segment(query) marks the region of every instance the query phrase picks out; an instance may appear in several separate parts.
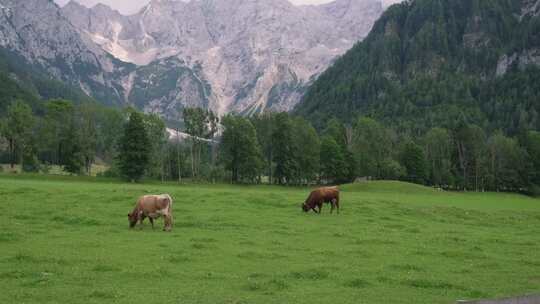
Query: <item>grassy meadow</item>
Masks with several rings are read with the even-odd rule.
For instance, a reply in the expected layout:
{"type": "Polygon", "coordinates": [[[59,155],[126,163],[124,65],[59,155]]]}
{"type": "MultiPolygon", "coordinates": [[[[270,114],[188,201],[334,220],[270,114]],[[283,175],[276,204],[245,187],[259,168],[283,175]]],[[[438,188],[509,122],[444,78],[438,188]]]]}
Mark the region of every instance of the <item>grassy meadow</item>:
{"type": "Polygon", "coordinates": [[[509,296],[540,292],[540,200],[512,194],[476,193],[448,193],[418,186],[394,182],[373,182],[342,186],[341,215],[329,215],[329,206],[324,207],[322,215],[301,213],[300,205],[309,192],[309,188],[291,188],[268,186],[133,184],[61,177],[31,177],[2,175],[0,179],[0,273],[0,303],[453,303],[457,300],[509,296]],[[173,195],[175,224],[171,233],[162,232],[163,220],[158,220],[155,231],[146,220],[144,230],[128,230],[127,216],[138,196],[150,193],[168,193],[173,195]]]}

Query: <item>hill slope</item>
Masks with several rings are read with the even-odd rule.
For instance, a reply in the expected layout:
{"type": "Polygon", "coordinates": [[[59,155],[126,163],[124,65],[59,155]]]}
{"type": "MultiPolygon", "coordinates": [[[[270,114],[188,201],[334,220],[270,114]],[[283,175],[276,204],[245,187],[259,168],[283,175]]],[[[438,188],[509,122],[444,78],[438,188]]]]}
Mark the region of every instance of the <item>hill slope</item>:
{"type": "Polygon", "coordinates": [[[329,115],[334,115],[346,121],[351,121],[359,114],[372,116],[399,129],[421,131],[434,126],[451,127],[461,121],[477,124],[488,129],[504,129],[512,133],[519,128],[539,129],[540,93],[540,0],[462,0],[452,1],[430,0],[416,0],[394,5],[378,20],[369,36],[342,57],[311,86],[296,111],[317,124],[329,115]]]}

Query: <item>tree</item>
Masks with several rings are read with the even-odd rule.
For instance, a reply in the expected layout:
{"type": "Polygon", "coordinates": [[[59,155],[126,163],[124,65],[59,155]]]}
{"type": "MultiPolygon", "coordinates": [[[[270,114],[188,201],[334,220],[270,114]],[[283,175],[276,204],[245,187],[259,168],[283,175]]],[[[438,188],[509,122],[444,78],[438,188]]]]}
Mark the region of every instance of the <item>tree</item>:
{"type": "Polygon", "coordinates": [[[220,120],[218,116],[216,114],[209,110],[207,110],[207,117],[206,119],[207,123],[207,127],[206,138],[209,140],[211,149],[210,153],[211,158],[210,162],[211,166],[211,170],[214,171],[215,169],[215,165],[217,157],[216,141],[214,139],[218,131],[219,124],[220,120]]]}
{"type": "Polygon", "coordinates": [[[257,178],[263,165],[261,149],[257,141],[255,128],[249,120],[245,118],[232,115],[228,115],[223,118],[223,125],[224,129],[221,141],[220,158],[224,164],[226,169],[231,171],[231,181],[234,183],[245,181],[250,182],[254,182],[257,178]]]}
{"type": "MultiPolygon", "coordinates": [[[[98,137],[97,132],[97,109],[93,104],[87,103],[83,103],[77,107],[76,116],[76,124],[79,131],[80,156],[82,160],[84,170],[87,175],[91,175],[91,168],[95,158],[96,154],[98,137]]],[[[109,130],[109,132],[113,132],[113,130],[109,130]]]]}
{"type": "Polygon", "coordinates": [[[296,152],[295,157],[300,169],[297,177],[301,179],[300,183],[308,183],[316,179],[319,172],[320,160],[320,141],[316,131],[309,122],[302,118],[295,118],[292,122],[294,131],[293,140],[296,147],[292,150],[296,152]]]}
{"type": "Polygon", "coordinates": [[[497,191],[506,190],[519,190],[525,184],[524,177],[525,151],[520,147],[515,139],[508,138],[499,132],[494,135],[488,140],[489,162],[489,173],[491,188],[497,191]]]}
{"type": "Polygon", "coordinates": [[[44,127],[41,136],[42,146],[46,152],[47,158],[51,163],[59,165],[64,165],[67,154],[68,147],[75,138],[72,137],[73,128],[77,128],[74,124],[75,109],[71,101],[60,99],[47,101],[45,107],[44,127]]]}
{"type": "Polygon", "coordinates": [[[22,101],[17,100],[10,105],[7,110],[7,115],[4,121],[2,129],[2,135],[7,139],[9,147],[11,168],[14,168],[15,159],[18,159],[18,163],[24,168],[25,153],[31,153],[34,151],[31,147],[34,141],[32,132],[34,127],[35,121],[31,108],[27,104],[22,101]]]}
{"type": "Polygon", "coordinates": [[[151,148],[150,153],[150,158],[148,172],[149,176],[161,178],[162,182],[164,179],[164,158],[166,145],[168,137],[166,129],[165,123],[158,115],[154,114],[150,114],[148,115],[144,115],[145,128],[147,132],[150,143],[151,148]]]}
{"type": "Polygon", "coordinates": [[[353,128],[352,147],[352,151],[357,161],[358,167],[358,174],[362,176],[371,176],[377,178],[382,178],[382,173],[383,163],[392,156],[392,140],[388,130],[384,128],[381,124],[371,118],[361,117],[357,121],[353,128]]]}
{"type": "Polygon", "coordinates": [[[529,166],[528,169],[529,191],[536,195],[540,195],[540,132],[534,131],[530,131],[526,133],[526,137],[524,145],[526,149],[529,166]]]}
{"type": "Polygon", "coordinates": [[[431,184],[439,186],[451,185],[453,183],[452,172],[452,157],[453,145],[451,135],[446,129],[440,128],[433,128],[425,135],[423,140],[426,153],[427,167],[427,176],[431,184]]]}
{"type": "MultiPolygon", "coordinates": [[[[82,143],[83,141],[80,129],[76,128],[74,124],[72,124],[72,127],[67,130],[67,135],[70,140],[66,142],[63,148],[63,158],[64,170],[70,173],[75,174],[81,174],[85,167],[88,174],[90,169],[86,166],[86,158],[83,152],[83,147],[82,143]]],[[[86,151],[88,153],[92,153],[87,151],[86,151]]]]}
{"type": "Polygon", "coordinates": [[[96,125],[97,117],[96,105],[86,103],[75,105],[70,101],[59,99],[47,102],[41,139],[47,160],[51,163],[55,163],[63,166],[64,171],[74,174],[79,174],[83,173],[90,174],[92,165],[96,154],[97,144],[97,129],[96,125]]]}
{"type": "Polygon", "coordinates": [[[457,153],[459,168],[461,171],[461,187],[466,190],[470,185],[477,191],[479,191],[483,183],[484,172],[485,168],[485,161],[486,149],[485,145],[486,141],[484,131],[479,127],[475,125],[470,125],[462,123],[457,129],[454,138],[457,149],[457,153]]]}
{"type": "Polygon", "coordinates": [[[176,181],[177,183],[181,183],[183,177],[186,172],[186,156],[189,155],[188,148],[184,145],[182,145],[181,141],[177,139],[166,142],[164,153],[162,157],[164,162],[164,173],[165,179],[176,181]]]}
{"type": "Polygon", "coordinates": [[[342,123],[337,119],[333,118],[328,121],[326,129],[323,132],[324,135],[331,136],[341,148],[346,148],[348,144],[347,132],[346,129],[342,123]]]}
{"type": "Polygon", "coordinates": [[[405,168],[398,162],[391,158],[384,159],[381,165],[381,175],[380,177],[385,180],[399,180],[406,176],[407,173],[405,168]]]}
{"type": "Polygon", "coordinates": [[[426,162],[424,153],[421,147],[409,140],[404,146],[403,150],[401,154],[401,163],[406,171],[406,180],[410,182],[421,184],[425,184],[426,170],[426,162]]]}
{"type": "Polygon", "coordinates": [[[106,108],[102,107],[99,111],[98,117],[96,119],[96,135],[97,139],[96,146],[96,152],[105,162],[112,163],[117,154],[117,150],[119,146],[119,140],[123,133],[126,119],[126,114],[116,109],[106,108]]]}
{"type": "Polygon", "coordinates": [[[252,117],[252,122],[256,130],[258,141],[261,147],[262,152],[265,160],[266,169],[266,173],[269,178],[270,183],[274,182],[273,181],[273,155],[274,145],[273,141],[274,125],[275,114],[271,112],[252,117]]]}
{"type": "Polygon", "coordinates": [[[326,182],[333,183],[338,183],[347,179],[347,165],[345,161],[345,156],[343,153],[342,149],[332,136],[324,136],[322,139],[320,153],[320,164],[321,176],[326,182]]]}
{"type": "Polygon", "coordinates": [[[176,165],[178,181],[178,183],[181,183],[182,181],[182,172],[181,149],[181,142],[180,131],[178,127],[176,130],[176,165]]]}
{"type": "Polygon", "coordinates": [[[219,121],[219,119],[212,111],[199,108],[185,108],[183,114],[186,130],[186,132],[190,135],[191,149],[192,177],[196,178],[199,174],[201,161],[201,154],[202,148],[206,141],[211,141],[216,134],[219,121]]]}
{"type": "Polygon", "coordinates": [[[342,172],[340,172],[340,177],[338,178],[340,182],[345,182],[354,180],[357,175],[357,161],[353,152],[352,151],[352,132],[351,128],[345,127],[340,121],[333,117],[328,123],[326,128],[323,132],[324,135],[332,137],[338,145],[341,151],[340,152],[344,157],[345,165],[342,172]]]}
{"type": "Polygon", "coordinates": [[[288,113],[279,113],[275,115],[274,124],[274,131],[272,135],[273,149],[273,160],[276,165],[275,170],[275,179],[278,184],[290,184],[297,180],[299,175],[300,166],[295,156],[299,153],[295,150],[299,147],[294,142],[293,125],[288,113]]]}
{"type": "Polygon", "coordinates": [[[151,144],[145,126],[143,114],[135,111],[132,111],[126,124],[125,123],[124,133],[120,140],[119,145],[118,165],[122,175],[132,182],[140,180],[144,175],[149,166],[150,158],[150,154],[152,150],[151,144]]]}

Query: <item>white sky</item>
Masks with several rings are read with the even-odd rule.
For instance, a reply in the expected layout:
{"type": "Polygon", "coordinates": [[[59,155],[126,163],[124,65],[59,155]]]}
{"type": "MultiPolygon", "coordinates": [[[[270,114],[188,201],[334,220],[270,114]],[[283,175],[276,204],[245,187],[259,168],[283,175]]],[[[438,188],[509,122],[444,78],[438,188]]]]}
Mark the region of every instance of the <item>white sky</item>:
{"type": "MultiPolygon", "coordinates": [[[[151,0],[75,0],[78,2],[88,7],[91,7],[98,3],[106,4],[111,7],[118,10],[124,14],[130,14],[135,13],[141,8],[151,0]]],[[[318,4],[331,2],[334,0],[288,0],[295,4],[318,4]]],[[[55,0],[60,6],[64,5],[71,0],[55,0]]]]}

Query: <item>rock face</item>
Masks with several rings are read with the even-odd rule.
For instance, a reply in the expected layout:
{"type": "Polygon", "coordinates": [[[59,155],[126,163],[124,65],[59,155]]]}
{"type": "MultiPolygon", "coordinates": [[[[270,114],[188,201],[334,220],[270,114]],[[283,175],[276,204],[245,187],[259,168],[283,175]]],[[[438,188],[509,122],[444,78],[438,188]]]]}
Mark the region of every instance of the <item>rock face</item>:
{"type": "MultiPolygon", "coordinates": [[[[534,26],[525,26],[525,29],[521,32],[525,39],[527,48],[520,47],[514,48],[511,53],[502,55],[499,59],[497,66],[496,73],[497,76],[503,76],[513,65],[523,69],[531,65],[536,66],[540,66],[540,47],[539,40],[532,37],[538,36],[538,25],[534,26]]],[[[519,16],[519,22],[526,24],[530,20],[534,20],[540,16],[540,0],[524,0],[522,4],[521,13],[519,16]]]]}
{"type": "Polygon", "coordinates": [[[62,14],[57,6],[53,2],[45,0],[0,0],[0,47],[18,55],[53,77],[83,89],[87,94],[91,94],[100,99],[118,99],[121,93],[115,90],[109,76],[121,69],[121,65],[115,64],[114,59],[91,41],[80,35],[77,29],[62,14]]]}
{"type": "Polygon", "coordinates": [[[189,2],[166,0],[153,0],[137,14],[126,16],[104,5],[87,8],[73,1],[61,9],[50,0],[0,0],[0,46],[23,54],[30,62],[39,64],[56,77],[80,86],[84,91],[100,100],[118,104],[133,104],[142,109],[159,113],[168,119],[177,119],[185,106],[207,107],[220,114],[231,112],[250,114],[268,110],[290,111],[300,100],[307,86],[339,56],[365,37],[386,6],[397,0],[339,0],[325,5],[313,6],[296,6],[285,0],[193,0],[189,2]]]}

